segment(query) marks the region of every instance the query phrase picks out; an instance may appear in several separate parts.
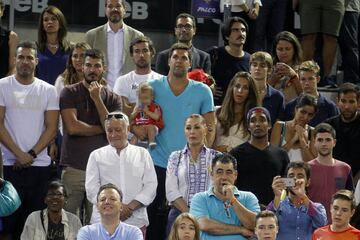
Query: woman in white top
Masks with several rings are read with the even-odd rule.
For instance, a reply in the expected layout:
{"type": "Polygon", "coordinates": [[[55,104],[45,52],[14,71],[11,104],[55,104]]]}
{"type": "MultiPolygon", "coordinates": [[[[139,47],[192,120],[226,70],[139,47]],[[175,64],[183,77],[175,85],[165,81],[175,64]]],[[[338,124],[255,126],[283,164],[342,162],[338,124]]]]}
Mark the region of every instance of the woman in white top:
{"type": "Polygon", "coordinates": [[[207,191],[211,184],[209,168],[211,168],[211,162],[212,160],[218,152],[205,146],[205,142],[207,130],[205,118],[198,114],[192,114],[187,119],[185,123],[185,134],[187,141],[186,146],[181,150],[172,152],[169,158],[166,176],[166,197],[171,205],[171,209],[168,216],[167,235],[171,228],[171,227],[177,216],[183,212],[188,212],[192,197],[199,192],[207,191]]]}
{"type": "Polygon", "coordinates": [[[230,82],[221,107],[216,112],[217,119],[216,136],[213,147],[215,149],[222,152],[228,152],[233,148],[245,142],[249,139],[249,134],[247,130],[246,115],[249,109],[257,106],[258,101],[258,97],[254,83],[254,81],[250,74],[246,72],[237,72],[230,82]]]}
{"type": "Polygon", "coordinates": [[[294,119],[284,122],[278,121],[274,124],[271,135],[271,144],[281,147],[288,152],[289,157],[290,161],[303,161],[307,162],[313,159],[317,156],[317,152],[314,146],[314,129],[310,126],[308,124],[315,114],[317,110],[317,103],[316,99],[312,96],[308,95],[303,95],[298,101],[295,108],[295,112],[294,119]]]}

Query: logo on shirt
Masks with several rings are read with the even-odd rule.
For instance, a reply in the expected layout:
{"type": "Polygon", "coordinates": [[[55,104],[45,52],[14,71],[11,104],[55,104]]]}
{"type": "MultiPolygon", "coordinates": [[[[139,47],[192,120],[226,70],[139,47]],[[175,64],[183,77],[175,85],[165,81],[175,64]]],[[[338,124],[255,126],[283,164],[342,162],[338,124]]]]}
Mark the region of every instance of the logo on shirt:
{"type": "Polygon", "coordinates": [[[133,83],[131,86],[132,91],[133,90],[137,90],[138,88],[138,84],[137,83],[133,83]]]}

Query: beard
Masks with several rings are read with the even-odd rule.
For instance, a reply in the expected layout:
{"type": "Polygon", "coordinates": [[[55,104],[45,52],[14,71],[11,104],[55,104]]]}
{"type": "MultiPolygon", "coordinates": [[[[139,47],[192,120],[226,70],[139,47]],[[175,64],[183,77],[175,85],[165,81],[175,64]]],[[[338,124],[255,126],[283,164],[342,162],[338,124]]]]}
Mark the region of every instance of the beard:
{"type": "Polygon", "coordinates": [[[19,76],[23,78],[27,78],[31,76],[32,76],[33,72],[34,72],[34,68],[28,67],[24,68],[16,67],[16,74],[19,76]]]}
{"type": "Polygon", "coordinates": [[[110,22],[115,23],[119,23],[121,21],[121,17],[120,13],[110,13],[110,15],[108,19],[110,22]]]}
{"type": "Polygon", "coordinates": [[[85,80],[89,85],[90,83],[95,81],[98,82],[102,79],[103,75],[103,74],[98,75],[93,73],[92,74],[88,74],[84,76],[85,80]],[[91,76],[95,76],[94,78],[91,76]]]}
{"type": "Polygon", "coordinates": [[[135,63],[135,64],[137,68],[142,69],[148,68],[150,64],[148,64],[150,63],[144,60],[141,60],[135,63]]]}
{"type": "Polygon", "coordinates": [[[354,119],[356,114],[357,114],[357,111],[352,112],[348,111],[345,112],[341,114],[342,118],[348,121],[354,119]]]}

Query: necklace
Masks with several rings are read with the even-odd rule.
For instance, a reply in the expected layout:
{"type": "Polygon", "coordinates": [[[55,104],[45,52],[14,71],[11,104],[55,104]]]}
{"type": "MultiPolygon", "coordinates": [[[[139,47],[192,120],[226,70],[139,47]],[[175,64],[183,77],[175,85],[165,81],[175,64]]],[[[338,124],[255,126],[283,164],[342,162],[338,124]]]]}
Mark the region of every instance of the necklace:
{"type": "Polygon", "coordinates": [[[50,48],[58,49],[59,48],[59,44],[58,43],[56,44],[47,43],[47,46],[50,48]]]}

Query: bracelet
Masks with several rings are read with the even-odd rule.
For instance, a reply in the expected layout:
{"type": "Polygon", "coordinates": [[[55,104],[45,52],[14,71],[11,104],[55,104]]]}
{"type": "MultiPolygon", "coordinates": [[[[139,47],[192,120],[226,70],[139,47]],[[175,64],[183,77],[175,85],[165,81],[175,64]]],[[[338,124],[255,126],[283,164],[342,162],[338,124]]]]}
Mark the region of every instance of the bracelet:
{"type": "Polygon", "coordinates": [[[230,205],[234,205],[232,204],[237,200],[235,196],[234,195],[230,201],[230,205]]]}
{"type": "Polygon", "coordinates": [[[29,153],[34,159],[37,158],[37,155],[33,149],[32,149],[28,151],[28,155],[29,153]]]}

